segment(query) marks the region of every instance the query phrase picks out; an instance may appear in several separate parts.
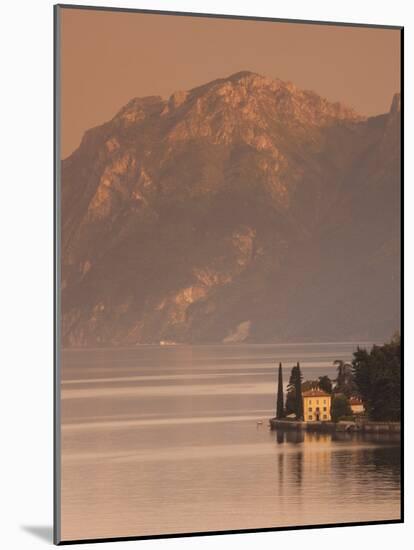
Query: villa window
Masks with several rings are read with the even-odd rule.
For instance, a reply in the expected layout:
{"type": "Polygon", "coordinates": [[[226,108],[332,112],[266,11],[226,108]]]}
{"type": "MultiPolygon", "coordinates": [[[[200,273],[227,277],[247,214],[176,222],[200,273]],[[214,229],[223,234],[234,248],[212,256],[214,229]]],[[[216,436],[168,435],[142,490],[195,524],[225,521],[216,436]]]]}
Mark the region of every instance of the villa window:
{"type": "Polygon", "coordinates": [[[311,412],[312,412],[312,407],[309,407],[308,411],[311,412]]]}
{"type": "Polygon", "coordinates": [[[308,420],[312,420],[312,415],[309,415],[308,418],[308,420]]]}
{"type": "Polygon", "coordinates": [[[327,415],[325,413],[323,416],[324,419],[327,419],[327,415]]]}
{"type": "Polygon", "coordinates": [[[327,407],[323,407],[323,410],[326,411],[327,411],[327,407]]]}

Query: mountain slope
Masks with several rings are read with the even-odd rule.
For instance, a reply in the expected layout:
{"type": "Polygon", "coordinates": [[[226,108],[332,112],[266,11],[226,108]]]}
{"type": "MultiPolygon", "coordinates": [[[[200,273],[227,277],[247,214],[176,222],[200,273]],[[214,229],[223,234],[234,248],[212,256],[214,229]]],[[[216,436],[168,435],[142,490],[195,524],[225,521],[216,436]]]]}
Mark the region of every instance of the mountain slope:
{"type": "Polygon", "coordinates": [[[86,132],[79,148],[62,163],[62,342],[68,346],[131,345],[169,340],[187,342],[320,340],[386,337],[399,326],[399,151],[400,119],[397,96],[389,113],[368,120],[340,104],[333,104],[311,92],[298,90],[294,85],[244,71],[186,92],[176,92],[166,102],[158,97],[134,98],[110,121],[86,132]]]}

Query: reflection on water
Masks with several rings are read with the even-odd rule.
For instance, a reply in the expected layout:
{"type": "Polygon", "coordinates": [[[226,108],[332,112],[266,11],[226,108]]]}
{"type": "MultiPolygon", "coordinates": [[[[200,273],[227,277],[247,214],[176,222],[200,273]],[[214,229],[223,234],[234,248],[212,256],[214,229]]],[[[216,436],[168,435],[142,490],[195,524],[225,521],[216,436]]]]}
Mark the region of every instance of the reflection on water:
{"type": "Polygon", "coordinates": [[[400,442],[395,436],[313,433],[292,430],[284,432],[268,430],[267,419],[272,416],[275,402],[275,362],[282,360],[288,367],[301,358],[306,379],[325,374],[333,375],[332,359],[350,357],[355,344],[313,345],[297,346],[257,346],[173,347],[169,348],[149,347],[125,350],[68,351],[63,353],[62,390],[62,539],[93,538],[236,529],[391,519],[400,518],[400,442]]]}

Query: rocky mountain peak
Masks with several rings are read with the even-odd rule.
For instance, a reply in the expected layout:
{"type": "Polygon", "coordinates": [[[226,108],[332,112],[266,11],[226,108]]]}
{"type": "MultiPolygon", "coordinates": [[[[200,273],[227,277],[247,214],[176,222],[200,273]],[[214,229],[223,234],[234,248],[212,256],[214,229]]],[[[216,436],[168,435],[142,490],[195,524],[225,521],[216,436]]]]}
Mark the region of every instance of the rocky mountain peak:
{"type": "Polygon", "coordinates": [[[246,70],[242,71],[239,71],[235,73],[232,74],[223,80],[239,81],[242,80],[252,80],[256,78],[263,78],[259,74],[252,71],[246,70]]]}
{"type": "Polygon", "coordinates": [[[367,120],[340,103],[333,103],[311,91],[302,90],[288,82],[242,71],[189,90],[176,91],[166,100],[157,96],[132,99],[108,122],[87,132],[78,150],[62,163],[62,333],[65,346],[128,345],[164,341],[189,342],[274,341],[387,337],[398,325],[399,146],[398,95],[393,100],[390,113],[367,120]]]}
{"type": "Polygon", "coordinates": [[[249,71],[240,71],[227,77],[217,79],[206,84],[189,90],[176,90],[167,101],[157,96],[134,98],[118,112],[114,119],[128,125],[141,124],[148,116],[159,114],[164,117],[175,114],[178,108],[183,116],[179,124],[185,124],[191,136],[196,130],[214,135],[221,119],[222,128],[237,128],[243,122],[264,127],[274,122],[280,124],[323,127],[339,121],[357,122],[365,119],[340,102],[333,103],[311,91],[299,89],[291,82],[265,76],[249,71]]]}

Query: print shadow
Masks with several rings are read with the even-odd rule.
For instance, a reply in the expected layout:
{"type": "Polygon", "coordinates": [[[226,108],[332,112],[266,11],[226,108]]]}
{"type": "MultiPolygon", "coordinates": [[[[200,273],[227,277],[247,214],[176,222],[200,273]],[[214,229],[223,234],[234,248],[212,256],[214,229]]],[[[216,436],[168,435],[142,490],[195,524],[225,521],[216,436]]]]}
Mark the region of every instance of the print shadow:
{"type": "Polygon", "coordinates": [[[25,526],[21,526],[21,529],[47,542],[53,543],[53,526],[29,526],[23,525],[25,526]]]}

